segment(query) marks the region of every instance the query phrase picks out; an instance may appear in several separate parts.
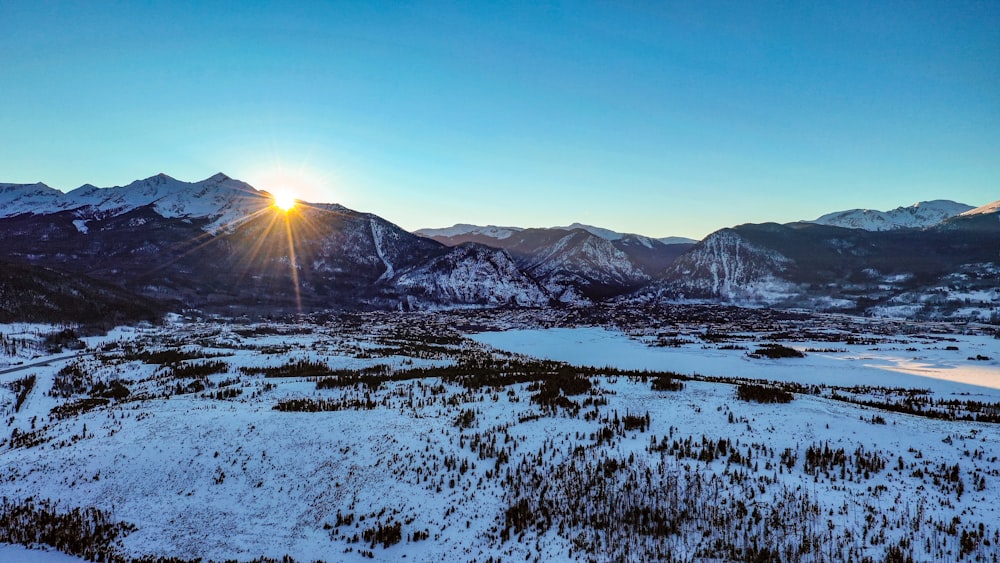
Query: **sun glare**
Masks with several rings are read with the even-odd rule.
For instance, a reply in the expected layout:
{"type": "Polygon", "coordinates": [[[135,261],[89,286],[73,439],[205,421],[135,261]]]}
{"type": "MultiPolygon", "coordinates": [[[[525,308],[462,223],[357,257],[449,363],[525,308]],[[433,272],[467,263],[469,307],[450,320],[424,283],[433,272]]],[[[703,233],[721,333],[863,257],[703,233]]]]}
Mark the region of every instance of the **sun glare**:
{"type": "Polygon", "coordinates": [[[286,193],[287,194],[274,194],[274,205],[283,211],[287,212],[294,208],[296,203],[296,199],[292,196],[286,193]]]}

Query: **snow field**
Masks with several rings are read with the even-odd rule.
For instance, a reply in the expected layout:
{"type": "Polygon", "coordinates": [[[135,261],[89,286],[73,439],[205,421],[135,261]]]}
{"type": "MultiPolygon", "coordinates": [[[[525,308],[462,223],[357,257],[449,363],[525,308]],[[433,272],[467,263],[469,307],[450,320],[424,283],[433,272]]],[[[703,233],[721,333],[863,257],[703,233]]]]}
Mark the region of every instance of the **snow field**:
{"type": "MultiPolygon", "coordinates": [[[[961,530],[984,521],[989,540],[1000,518],[994,500],[1000,487],[1000,430],[992,424],[942,421],[882,411],[800,394],[789,404],[757,404],[736,400],[733,385],[688,380],[681,392],[653,391],[649,383],[623,376],[595,377],[591,393],[567,397],[580,404],[594,399],[577,414],[532,403],[532,383],[474,390],[436,378],[384,382],[373,390],[363,385],[318,390],[312,377],[269,378],[241,373],[240,368],[275,367],[299,360],[322,362],[337,370],[385,364],[398,368],[452,365],[461,352],[478,349],[468,341],[446,346],[454,357],[387,346],[385,333],[340,332],[323,327],[297,334],[241,335],[222,324],[178,325],[131,335],[139,350],[177,347],[214,356],[183,363],[225,361],[226,372],[208,376],[206,391],[165,395],[173,384],[163,367],[124,358],[120,347],[99,355],[0,376],[3,384],[33,372],[39,383],[7,427],[30,431],[33,418],[45,441],[33,447],[0,446],[0,488],[4,497],[57,499],[66,507],[95,506],[139,528],[123,539],[124,554],[214,559],[292,556],[305,561],[400,561],[515,559],[587,560],[581,547],[601,536],[610,558],[614,533],[571,524],[528,527],[502,538],[512,504],[525,492],[537,497],[572,490],[575,482],[559,476],[535,484],[526,480],[612,459],[634,459],[634,467],[683,478],[730,480],[743,471],[754,485],[777,480],[758,495],[763,509],[776,503],[783,491],[806,495],[821,508],[814,524],[833,527],[830,548],[880,558],[888,547],[908,538],[920,560],[946,552],[957,561],[960,539],[933,526],[959,517],[961,530]],[[123,380],[135,396],[62,419],[49,415],[53,407],[74,400],[49,396],[57,372],[76,360],[97,380],[123,380]],[[885,459],[885,467],[866,477],[850,468],[845,479],[837,470],[806,472],[803,459],[809,447],[823,444],[852,456],[859,448],[885,459]],[[728,440],[728,450],[751,451],[755,462],[750,467],[721,457],[708,461],[649,447],[663,440],[694,443],[692,454],[701,454],[703,440],[728,440]],[[281,412],[273,409],[281,400],[297,399],[373,400],[375,407],[324,412],[281,412]],[[608,441],[595,438],[618,417],[649,414],[649,428],[620,430],[608,441]],[[401,525],[401,541],[387,546],[353,537],[396,522],[401,525]],[[243,392],[232,399],[214,400],[207,395],[232,379],[243,392]],[[940,469],[957,465],[964,490],[959,494],[940,469]],[[474,415],[467,427],[456,426],[456,416],[469,409],[474,415]],[[791,469],[781,463],[780,454],[788,449],[798,459],[791,469]],[[922,532],[905,528],[919,520],[922,532]]],[[[995,339],[957,335],[954,341],[908,339],[894,344],[834,346],[844,352],[807,352],[805,359],[748,359],[745,351],[692,344],[658,349],[616,331],[588,328],[510,331],[472,335],[481,346],[572,363],[815,383],[929,388],[935,394],[1000,401],[1000,376],[995,360],[974,363],[963,358],[980,354],[997,358],[995,339]]],[[[693,557],[717,538],[692,524],[667,540],[631,533],[636,549],[668,545],[676,556],[693,557]]],[[[628,471],[617,470],[604,480],[612,489],[629,485],[628,471]]],[[[783,342],[800,350],[832,347],[826,342],[783,342]]],[[[604,509],[569,505],[584,497],[566,499],[568,523],[578,511],[604,509]]],[[[997,542],[973,552],[984,557],[997,556],[997,542]]],[[[723,498],[734,502],[744,489],[734,486],[723,498]]],[[[810,551],[801,560],[825,560],[810,551]]],[[[12,394],[0,394],[6,409],[12,394]]],[[[115,333],[103,342],[124,341],[115,333]]]]}

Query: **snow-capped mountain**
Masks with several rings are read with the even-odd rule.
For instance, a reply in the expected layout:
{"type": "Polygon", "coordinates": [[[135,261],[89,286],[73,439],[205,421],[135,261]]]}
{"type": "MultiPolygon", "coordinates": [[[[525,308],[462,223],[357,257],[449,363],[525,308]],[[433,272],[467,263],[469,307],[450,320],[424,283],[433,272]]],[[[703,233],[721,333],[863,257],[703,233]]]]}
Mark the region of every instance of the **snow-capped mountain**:
{"type": "Polygon", "coordinates": [[[581,229],[606,240],[615,241],[627,238],[631,238],[637,240],[646,244],[646,241],[657,240],[665,244],[693,244],[699,241],[690,238],[673,236],[663,237],[655,239],[632,233],[623,233],[600,227],[575,222],[568,226],[563,226],[551,227],[555,229],[570,230],[581,229]]]}
{"type": "Polygon", "coordinates": [[[673,236],[666,237],[662,237],[655,239],[667,245],[688,244],[692,245],[698,242],[698,240],[685,237],[673,236]]]}
{"type": "Polygon", "coordinates": [[[87,184],[67,193],[60,192],[43,184],[0,184],[0,217],[9,217],[22,214],[44,215],[73,210],[78,219],[77,227],[84,231],[87,221],[121,215],[144,206],[152,206],[159,215],[170,218],[210,218],[209,222],[203,227],[207,230],[229,229],[237,222],[266,208],[272,203],[268,193],[254,189],[248,184],[219,173],[199,182],[184,182],[161,173],[146,179],[133,182],[125,186],[102,188],[87,184]]]}
{"type": "Polygon", "coordinates": [[[375,215],[356,212],[338,205],[302,203],[288,214],[273,207],[267,193],[221,174],[200,182],[186,183],[161,175],[116,188],[82,187],[66,195],[41,185],[4,187],[5,210],[0,217],[0,259],[56,268],[114,283],[138,294],[186,306],[259,309],[307,307],[384,308],[503,303],[546,305],[550,298],[540,286],[515,267],[506,252],[457,251],[432,240],[412,234],[375,215]]]}
{"type": "Polygon", "coordinates": [[[468,243],[478,243],[508,251],[519,267],[544,287],[555,297],[564,303],[584,303],[633,290],[660,275],[670,263],[691,246],[691,244],[666,244],[658,240],[639,235],[625,234],[577,223],[571,226],[536,229],[459,225],[446,229],[423,229],[416,232],[450,246],[468,243]]]}
{"type": "Polygon", "coordinates": [[[56,208],[56,204],[65,194],[42,183],[28,184],[20,184],[0,183],[0,217],[6,217],[26,213],[33,213],[37,210],[41,213],[51,212],[56,208]]]}
{"type": "MultiPolygon", "coordinates": [[[[527,229],[522,227],[482,226],[467,224],[457,224],[451,227],[441,228],[425,228],[414,231],[415,234],[435,239],[446,243],[450,242],[457,244],[458,238],[467,243],[474,237],[481,237],[485,239],[496,239],[501,240],[509,238],[514,234],[527,229]]],[[[548,227],[552,229],[569,231],[581,229],[605,240],[614,241],[629,237],[641,241],[657,240],[665,244],[695,244],[696,240],[684,237],[672,236],[657,238],[646,237],[642,235],[623,233],[600,227],[575,222],[571,225],[548,227]]],[[[488,240],[478,241],[488,244],[488,240]]]]}
{"type": "Polygon", "coordinates": [[[414,234],[430,238],[447,238],[480,236],[492,239],[504,239],[508,238],[515,233],[525,229],[519,227],[485,226],[480,226],[468,224],[457,224],[453,226],[445,228],[429,228],[414,230],[414,234]]]}
{"type": "Polygon", "coordinates": [[[867,209],[854,209],[830,213],[808,222],[825,225],[873,231],[882,231],[898,229],[931,227],[945,220],[973,209],[973,206],[948,200],[935,200],[921,202],[887,211],[882,211],[867,209]]]}

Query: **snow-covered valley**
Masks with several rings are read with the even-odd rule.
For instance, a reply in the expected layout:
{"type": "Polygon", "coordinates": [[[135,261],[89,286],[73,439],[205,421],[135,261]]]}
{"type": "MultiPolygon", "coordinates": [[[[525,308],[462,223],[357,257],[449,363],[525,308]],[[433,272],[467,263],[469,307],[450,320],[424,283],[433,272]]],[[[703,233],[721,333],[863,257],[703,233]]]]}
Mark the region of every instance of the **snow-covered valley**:
{"type": "Polygon", "coordinates": [[[1000,425],[1000,342],[988,327],[892,323],[842,317],[790,319],[744,319],[589,322],[554,318],[551,312],[455,311],[442,313],[358,314],[262,323],[176,319],[162,326],[123,327],[103,336],[81,336],[79,350],[42,350],[29,340],[39,327],[0,325],[5,341],[18,341],[17,357],[0,357],[0,403],[6,428],[0,448],[0,532],[9,543],[43,526],[44,515],[91,509],[121,528],[116,533],[88,535],[105,543],[94,548],[115,560],[279,560],[286,555],[298,561],[678,560],[940,560],[993,561],[1000,557],[1000,425]]]}

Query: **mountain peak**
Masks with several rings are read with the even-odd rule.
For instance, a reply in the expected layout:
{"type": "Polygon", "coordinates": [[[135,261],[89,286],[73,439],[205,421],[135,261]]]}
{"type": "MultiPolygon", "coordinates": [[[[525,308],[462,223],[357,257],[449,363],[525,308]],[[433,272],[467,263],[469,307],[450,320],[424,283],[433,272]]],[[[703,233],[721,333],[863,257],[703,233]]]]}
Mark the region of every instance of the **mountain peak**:
{"type": "Polygon", "coordinates": [[[203,181],[204,182],[212,182],[219,183],[232,179],[222,172],[219,172],[203,181]]]}
{"type": "Polygon", "coordinates": [[[618,240],[627,235],[612,230],[585,224],[575,222],[568,226],[553,227],[554,229],[569,230],[574,230],[578,229],[586,231],[600,238],[611,241],[618,240]]]}
{"type": "Polygon", "coordinates": [[[145,179],[141,182],[148,183],[163,184],[169,182],[177,180],[166,174],[161,172],[155,175],[145,179]]]}
{"type": "Polygon", "coordinates": [[[52,203],[63,195],[60,191],[50,187],[43,183],[39,182],[32,184],[0,184],[0,217],[12,216],[27,213],[37,213],[37,209],[47,209],[52,203]]]}

